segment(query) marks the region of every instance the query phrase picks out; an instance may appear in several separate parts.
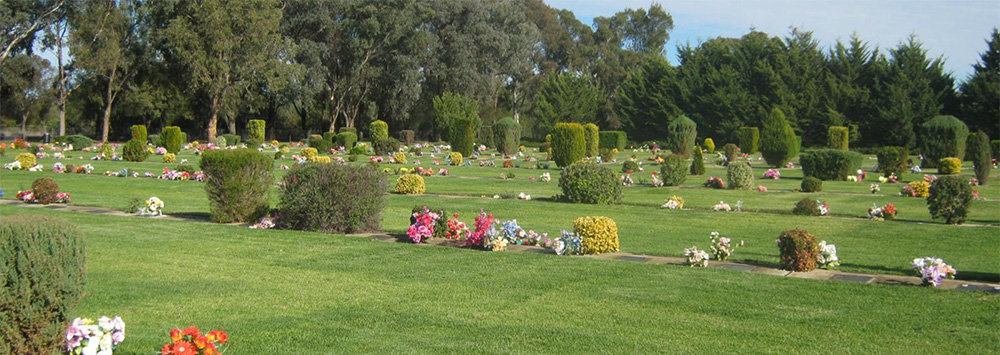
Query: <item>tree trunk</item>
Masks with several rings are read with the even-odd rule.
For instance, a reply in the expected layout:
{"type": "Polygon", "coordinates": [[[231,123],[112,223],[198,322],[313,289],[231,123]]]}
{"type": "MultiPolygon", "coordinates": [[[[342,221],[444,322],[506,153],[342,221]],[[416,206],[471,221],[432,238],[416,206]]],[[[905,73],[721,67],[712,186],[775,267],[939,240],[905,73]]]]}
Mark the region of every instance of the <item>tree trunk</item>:
{"type": "Polygon", "coordinates": [[[517,86],[515,82],[512,92],[512,107],[513,117],[514,121],[519,123],[519,105],[518,100],[519,92],[517,86]]]}
{"type": "Polygon", "coordinates": [[[28,110],[24,110],[22,114],[21,121],[21,138],[26,140],[27,139],[26,134],[26,123],[29,116],[28,110]]]}
{"type": "Polygon", "coordinates": [[[56,42],[57,48],[57,57],[59,81],[59,136],[65,136],[66,132],[66,118],[67,92],[66,85],[68,81],[68,77],[66,75],[63,60],[63,40],[65,33],[65,28],[61,23],[57,23],[56,28],[56,34],[57,38],[56,42]]]}
{"type": "Polygon", "coordinates": [[[113,102],[115,98],[114,89],[115,80],[117,75],[117,65],[115,65],[111,72],[108,82],[108,86],[106,94],[106,102],[102,120],[102,142],[107,142],[109,138],[110,119],[113,102]]]}
{"type": "Polygon", "coordinates": [[[208,120],[206,129],[208,137],[208,142],[215,142],[217,130],[217,126],[220,94],[217,92],[213,94],[211,101],[209,122],[208,120]]]}

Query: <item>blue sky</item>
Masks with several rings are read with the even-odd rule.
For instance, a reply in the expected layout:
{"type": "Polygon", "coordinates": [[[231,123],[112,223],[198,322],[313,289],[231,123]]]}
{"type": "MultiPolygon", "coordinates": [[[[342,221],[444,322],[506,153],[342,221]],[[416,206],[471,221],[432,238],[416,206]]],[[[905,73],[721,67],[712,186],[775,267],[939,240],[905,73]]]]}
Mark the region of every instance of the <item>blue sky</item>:
{"type": "MultiPolygon", "coordinates": [[[[971,65],[979,60],[979,54],[986,50],[986,40],[993,27],[1000,27],[1000,0],[929,1],[925,0],[841,0],[837,1],[791,0],[683,0],[659,3],[673,16],[674,28],[667,46],[667,58],[676,64],[676,45],[684,43],[695,45],[701,41],[717,37],[740,37],[753,27],[773,35],[783,36],[789,33],[790,26],[813,32],[820,45],[826,48],[840,39],[847,41],[852,33],[857,32],[862,40],[883,49],[893,48],[913,33],[922,42],[930,57],[945,57],[945,70],[951,72],[957,81],[964,81],[972,71],[971,65]]],[[[649,8],[651,0],[545,0],[552,7],[569,9],[584,23],[591,24],[594,17],[611,15],[626,8],[649,8]]]]}

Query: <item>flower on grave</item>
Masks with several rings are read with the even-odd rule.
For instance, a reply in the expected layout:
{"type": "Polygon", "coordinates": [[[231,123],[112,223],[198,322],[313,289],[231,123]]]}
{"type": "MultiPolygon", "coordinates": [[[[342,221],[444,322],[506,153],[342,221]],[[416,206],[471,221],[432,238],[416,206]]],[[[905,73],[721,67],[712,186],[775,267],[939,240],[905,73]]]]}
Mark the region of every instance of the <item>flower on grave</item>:
{"type": "Polygon", "coordinates": [[[531,196],[526,194],[523,192],[522,192],[518,195],[518,199],[523,200],[531,200],[531,196]]]}
{"type": "Polygon", "coordinates": [[[768,191],[767,187],[766,187],[762,185],[758,185],[757,188],[759,192],[766,192],[768,191]]]}
{"type": "Polygon", "coordinates": [[[717,231],[710,232],[711,249],[716,260],[725,261],[730,256],[737,246],[743,246],[745,242],[741,241],[735,247],[732,243],[731,239],[720,235],[717,231]]]}
{"type": "Polygon", "coordinates": [[[155,196],[154,196],[149,198],[146,202],[146,207],[141,210],[140,213],[142,215],[151,215],[155,216],[162,215],[162,210],[164,207],[164,202],[155,196]]]}
{"type": "MultiPolygon", "coordinates": [[[[793,168],[794,168],[794,164],[791,162],[787,162],[789,163],[786,163],[785,167],[790,169],[793,168]]],[[[760,160],[763,158],[761,157],[757,159],[760,160]]]]}
{"type": "Polygon", "coordinates": [[[683,254],[686,258],[686,264],[691,267],[707,267],[708,265],[710,256],[706,251],[702,250],[698,250],[696,246],[691,246],[693,247],[685,249],[683,254]]]}
{"type": "Polygon", "coordinates": [[[847,181],[853,182],[857,182],[858,181],[858,177],[853,175],[848,175],[847,177],[847,181]]]}
{"type": "Polygon", "coordinates": [[[766,179],[780,179],[780,171],[775,169],[769,169],[764,173],[763,177],[766,179]]]}
{"type": "Polygon", "coordinates": [[[974,186],[979,185],[980,185],[980,181],[979,180],[975,178],[971,178],[969,181],[969,184],[974,186]]]}
{"type": "Polygon", "coordinates": [[[667,199],[661,207],[671,209],[683,209],[684,203],[684,199],[678,196],[674,195],[667,199]]]}
{"type": "Polygon", "coordinates": [[[732,209],[730,205],[725,203],[724,201],[720,201],[720,202],[712,207],[713,212],[714,211],[721,211],[730,212],[732,209]]]}
{"type": "Polygon", "coordinates": [[[544,182],[550,182],[551,180],[551,178],[550,173],[547,172],[540,175],[542,176],[539,177],[539,181],[544,182]]]}
{"type": "Polygon", "coordinates": [[[75,318],[65,332],[65,337],[67,353],[72,354],[95,355],[111,355],[113,351],[119,344],[125,340],[125,324],[120,317],[111,318],[105,317],[100,317],[96,323],[93,320],[84,318],[75,318]]]}
{"type": "Polygon", "coordinates": [[[444,236],[448,239],[452,239],[456,240],[461,238],[469,233],[469,229],[465,223],[458,220],[459,214],[454,212],[453,218],[448,219],[446,224],[447,230],[444,236]]]}
{"type": "Polygon", "coordinates": [[[425,241],[433,236],[435,226],[437,222],[441,217],[438,213],[430,211],[428,207],[424,206],[422,211],[414,212],[412,215],[415,221],[407,230],[407,236],[410,237],[413,242],[418,244],[425,241]]]}
{"type": "Polygon", "coordinates": [[[817,257],[817,263],[820,268],[829,269],[835,268],[835,267],[840,265],[839,259],[837,253],[836,246],[832,244],[828,244],[824,239],[819,244],[819,253],[817,257]]]}
{"type": "Polygon", "coordinates": [[[894,218],[898,212],[893,204],[890,203],[886,205],[881,207],[876,204],[873,204],[873,207],[869,208],[867,212],[868,218],[873,220],[880,221],[895,219],[894,218]]]}
{"type": "Polygon", "coordinates": [[[569,231],[563,230],[560,237],[551,242],[552,249],[556,252],[557,255],[578,255],[582,253],[582,242],[580,238],[569,231]]]}
{"type": "Polygon", "coordinates": [[[920,166],[915,165],[910,169],[911,173],[921,173],[922,171],[920,166]]]}
{"type": "Polygon", "coordinates": [[[872,194],[874,194],[880,192],[880,185],[876,184],[871,184],[870,189],[872,194]]]}
{"type": "Polygon", "coordinates": [[[275,224],[273,219],[269,217],[262,217],[259,222],[256,223],[249,226],[250,229],[271,229],[277,226],[275,224]]]}
{"type": "Polygon", "coordinates": [[[228,335],[224,332],[220,330],[213,330],[203,335],[197,328],[192,326],[187,328],[182,331],[178,329],[172,329],[170,333],[170,342],[162,346],[160,353],[162,355],[218,355],[224,353],[226,349],[220,349],[224,344],[228,349],[228,335]]]}
{"type": "Polygon", "coordinates": [[[911,265],[921,278],[922,284],[926,286],[938,287],[942,281],[947,278],[953,278],[957,271],[952,267],[939,258],[928,257],[914,259],[911,265]]]}

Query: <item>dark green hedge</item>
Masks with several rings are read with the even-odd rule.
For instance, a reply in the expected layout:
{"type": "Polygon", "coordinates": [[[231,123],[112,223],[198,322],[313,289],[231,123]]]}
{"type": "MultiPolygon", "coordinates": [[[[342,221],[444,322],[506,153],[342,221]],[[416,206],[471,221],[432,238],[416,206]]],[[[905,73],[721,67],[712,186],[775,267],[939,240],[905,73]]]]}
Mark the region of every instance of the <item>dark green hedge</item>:
{"type": "Polygon", "coordinates": [[[564,202],[597,204],[618,204],[622,202],[623,196],[621,182],[615,172],[609,168],[591,163],[576,163],[563,168],[560,176],[559,183],[562,193],[558,198],[564,202]]]}
{"type": "Polygon", "coordinates": [[[800,158],[800,163],[802,167],[804,176],[810,176],[818,178],[822,180],[845,180],[847,176],[851,174],[861,167],[863,156],[855,152],[832,149],[821,149],[803,152],[800,158]]]}
{"type": "Polygon", "coordinates": [[[553,128],[551,135],[553,154],[553,159],[559,167],[566,167],[572,164],[580,161],[585,157],[586,149],[585,132],[583,126],[577,123],[566,123],[562,122],[556,124],[553,128]]]}
{"type": "Polygon", "coordinates": [[[223,223],[238,222],[255,222],[269,211],[268,191],[273,182],[271,173],[272,159],[268,156],[253,149],[205,150],[200,163],[201,169],[206,174],[205,188],[210,204],[212,220],[223,223]]]}

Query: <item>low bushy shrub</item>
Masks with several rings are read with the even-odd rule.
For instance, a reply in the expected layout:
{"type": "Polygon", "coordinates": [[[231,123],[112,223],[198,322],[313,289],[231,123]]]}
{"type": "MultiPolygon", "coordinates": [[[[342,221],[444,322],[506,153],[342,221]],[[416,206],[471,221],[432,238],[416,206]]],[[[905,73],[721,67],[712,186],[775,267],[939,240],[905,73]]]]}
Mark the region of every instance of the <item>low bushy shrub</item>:
{"type": "Polygon", "coordinates": [[[498,151],[503,154],[516,154],[520,145],[521,135],[521,125],[512,118],[510,117],[506,117],[496,122],[492,127],[493,142],[496,146],[498,151]]]}
{"type": "Polygon", "coordinates": [[[172,153],[166,153],[165,155],[164,153],[163,159],[162,159],[164,163],[174,163],[176,160],[176,155],[172,153]]]}
{"type": "Polygon", "coordinates": [[[136,140],[140,142],[144,145],[147,141],[147,127],[144,125],[131,125],[131,132],[132,140],[136,140]]]}
{"type": "Polygon", "coordinates": [[[20,153],[15,157],[15,161],[17,161],[20,165],[22,170],[26,170],[32,167],[36,164],[36,155],[29,153],[20,153]]]}
{"type": "Polygon", "coordinates": [[[454,151],[450,153],[449,158],[451,165],[458,166],[462,165],[463,161],[463,157],[464,158],[462,153],[454,151]]]}
{"type": "Polygon", "coordinates": [[[705,138],[703,146],[706,151],[711,154],[715,152],[715,144],[713,139],[711,138],[705,138]]]}
{"type": "Polygon", "coordinates": [[[695,147],[694,152],[692,156],[693,161],[692,162],[690,171],[691,175],[704,175],[705,171],[704,159],[701,147],[695,147]]]}
{"type": "Polygon", "coordinates": [[[863,156],[859,153],[848,151],[833,149],[820,149],[803,152],[800,158],[800,162],[804,176],[812,176],[824,180],[846,180],[847,175],[851,174],[861,167],[863,156]]]}
{"type": "Polygon", "coordinates": [[[560,199],[567,202],[597,204],[620,204],[623,198],[622,187],[618,177],[611,169],[596,164],[584,163],[577,163],[563,168],[559,183],[562,192],[560,199]]]}
{"type": "Polygon", "coordinates": [[[463,156],[471,156],[473,152],[474,148],[475,131],[472,120],[467,118],[457,118],[452,121],[452,125],[450,135],[451,141],[450,143],[452,152],[459,152],[463,156]]]}
{"type": "Polygon", "coordinates": [[[759,142],[759,131],[758,127],[741,127],[738,136],[739,146],[743,147],[743,150],[748,154],[754,154],[758,152],[759,142]]]}
{"type": "Polygon", "coordinates": [[[845,151],[849,149],[849,131],[847,127],[841,126],[830,126],[828,129],[828,146],[830,149],[843,150],[845,151]]]}
{"type": "Polygon", "coordinates": [[[357,166],[334,164],[308,164],[294,167],[283,178],[279,207],[280,215],[279,222],[293,229],[337,233],[375,232],[381,229],[381,212],[384,206],[387,187],[386,178],[373,167],[366,165],[357,166]]]}
{"type": "Polygon", "coordinates": [[[811,198],[807,197],[796,203],[796,204],[792,211],[793,215],[812,216],[819,216],[824,215],[823,211],[821,210],[821,206],[820,202],[811,198]]]}
{"type": "Polygon", "coordinates": [[[305,147],[307,148],[302,148],[300,151],[300,155],[305,158],[307,159],[311,159],[315,157],[319,154],[319,152],[316,148],[310,147],[305,147]]]}
{"type": "Polygon", "coordinates": [[[665,186],[678,186],[682,184],[688,175],[689,165],[686,159],[682,156],[674,154],[670,154],[661,166],[661,171],[660,171],[662,180],[665,186]]]}
{"type": "Polygon", "coordinates": [[[602,149],[617,149],[621,152],[625,149],[627,142],[627,134],[622,131],[598,131],[599,139],[598,146],[602,149]]]}
{"type": "Polygon", "coordinates": [[[890,146],[880,148],[877,152],[878,166],[880,172],[887,177],[894,174],[901,177],[903,173],[908,172],[909,151],[906,147],[890,146]]]}
{"type": "Polygon", "coordinates": [[[174,126],[168,126],[163,129],[161,140],[162,139],[164,148],[170,153],[178,153],[182,147],[184,142],[184,137],[180,134],[182,133],[180,127],[174,126]]]}
{"type": "Polygon", "coordinates": [[[222,136],[226,139],[226,143],[231,146],[239,145],[241,142],[241,136],[234,134],[226,134],[222,136]]]}
{"type": "Polygon", "coordinates": [[[42,204],[49,204],[56,201],[56,197],[59,192],[59,186],[51,178],[38,178],[32,182],[31,189],[36,202],[42,204]]]}
{"type": "Polygon", "coordinates": [[[68,144],[73,146],[75,150],[79,150],[83,148],[89,147],[94,145],[94,141],[88,137],[81,135],[68,135],[66,136],[60,136],[55,138],[54,141],[55,142],[68,144]]]}
{"type": "Polygon", "coordinates": [[[960,159],[955,157],[947,157],[939,160],[938,169],[940,174],[950,175],[957,174],[961,174],[961,165],[962,163],[960,159]]]}
{"type": "Polygon", "coordinates": [[[405,153],[401,152],[396,152],[391,155],[393,159],[394,162],[398,164],[406,164],[407,162],[407,158],[405,153]]]}
{"type": "Polygon", "coordinates": [[[673,153],[678,154],[686,158],[690,157],[692,148],[695,144],[697,132],[697,124],[688,117],[682,115],[667,125],[667,133],[669,148],[673,153]]]}
{"type": "Polygon", "coordinates": [[[319,139],[313,138],[308,140],[308,144],[310,148],[314,148],[319,152],[328,153],[333,146],[332,142],[321,137],[319,139]]]}
{"type": "Polygon", "coordinates": [[[335,135],[336,146],[342,146],[346,149],[352,149],[355,145],[358,140],[356,133],[352,132],[342,132],[335,135]]]}
{"type": "Polygon", "coordinates": [[[145,140],[141,140],[132,139],[125,143],[122,149],[122,157],[125,161],[138,162],[144,162],[148,157],[149,153],[146,148],[145,140]]]}
{"type": "Polygon", "coordinates": [[[926,122],[923,126],[924,132],[921,150],[924,159],[921,165],[924,168],[932,168],[937,167],[941,159],[947,157],[964,157],[965,147],[968,136],[968,127],[958,119],[952,116],[938,116],[926,122]]]}
{"type": "Polygon", "coordinates": [[[734,144],[730,143],[723,146],[723,153],[726,159],[726,165],[737,160],[739,152],[740,152],[740,148],[734,144]]]}
{"type": "Polygon", "coordinates": [[[163,145],[161,135],[156,134],[156,135],[152,134],[148,134],[150,135],[147,135],[147,142],[155,147],[162,147],[163,145]]]}
{"type": "Polygon", "coordinates": [[[356,127],[341,127],[336,130],[338,131],[336,132],[341,133],[347,132],[354,133],[356,136],[358,132],[356,127]]]}
{"type": "Polygon", "coordinates": [[[268,191],[273,181],[271,173],[272,163],[271,157],[251,149],[205,150],[200,162],[202,170],[206,176],[205,181],[205,189],[210,203],[211,219],[219,223],[240,222],[255,222],[269,211],[268,191]]]}
{"type": "Polygon", "coordinates": [[[932,218],[944,218],[947,224],[962,224],[966,219],[973,197],[972,188],[968,183],[958,176],[944,176],[930,184],[929,193],[927,200],[928,208],[932,218]]]}
{"type": "Polygon", "coordinates": [[[785,230],[780,234],[778,240],[781,268],[787,270],[798,272],[807,272],[815,269],[819,253],[818,243],[815,236],[805,230],[799,229],[785,230]]]}
{"type": "Polygon", "coordinates": [[[323,139],[328,141],[332,143],[330,144],[335,144],[335,138],[337,133],[333,131],[323,132],[322,137],[323,139]]]}
{"type": "Polygon", "coordinates": [[[752,168],[748,163],[741,162],[739,163],[729,164],[727,171],[727,181],[729,181],[729,188],[736,190],[751,190],[756,188],[752,168]]]}
{"type": "Polygon", "coordinates": [[[584,134],[586,147],[585,152],[586,157],[596,157],[599,152],[600,131],[598,126],[592,123],[588,123],[583,125],[584,129],[584,134]]]}
{"type": "Polygon", "coordinates": [[[583,254],[597,254],[620,251],[619,244],[618,229],[616,224],[611,218],[600,216],[579,217],[573,222],[574,228],[574,234],[580,238],[583,254]]]}
{"type": "Polygon", "coordinates": [[[224,148],[228,146],[228,144],[226,138],[222,136],[217,136],[215,140],[215,145],[221,148],[224,148]]]}
{"type": "Polygon", "coordinates": [[[583,159],[586,154],[586,147],[585,131],[582,125],[575,123],[568,123],[560,122],[555,125],[552,131],[551,135],[553,154],[553,159],[559,167],[566,167],[583,159]]]}
{"type": "Polygon", "coordinates": [[[967,150],[973,151],[971,158],[977,180],[979,180],[980,185],[986,185],[989,179],[989,174],[992,164],[989,149],[989,137],[984,131],[978,131],[974,140],[974,147],[967,147],[967,150]]]}
{"type": "Polygon", "coordinates": [[[822,192],[822,185],[823,181],[815,177],[809,176],[805,176],[802,180],[800,187],[800,192],[822,192]]]}
{"type": "Polygon", "coordinates": [[[355,145],[355,146],[349,149],[348,154],[351,155],[363,155],[367,154],[367,150],[364,146],[360,145],[355,145]]]}
{"type": "Polygon", "coordinates": [[[113,143],[107,142],[103,142],[98,148],[98,154],[103,156],[105,159],[109,160],[113,157],[115,153],[115,148],[113,143]]]}
{"type": "Polygon", "coordinates": [[[248,139],[256,140],[262,142],[266,140],[266,121],[257,119],[255,120],[249,120],[247,125],[248,139]]]}
{"type": "Polygon", "coordinates": [[[629,159],[623,162],[621,171],[624,173],[631,172],[639,172],[640,167],[637,161],[629,159]]]}
{"type": "Polygon", "coordinates": [[[64,220],[45,216],[11,215],[0,219],[0,265],[2,269],[0,286],[0,354],[54,354],[66,351],[64,332],[85,289],[85,268],[86,256],[83,236],[76,227],[64,220]]]}
{"type": "Polygon", "coordinates": [[[393,192],[400,194],[422,194],[426,192],[425,182],[422,176],[415,174],[404,174],[398,178],[393,192]]]}

